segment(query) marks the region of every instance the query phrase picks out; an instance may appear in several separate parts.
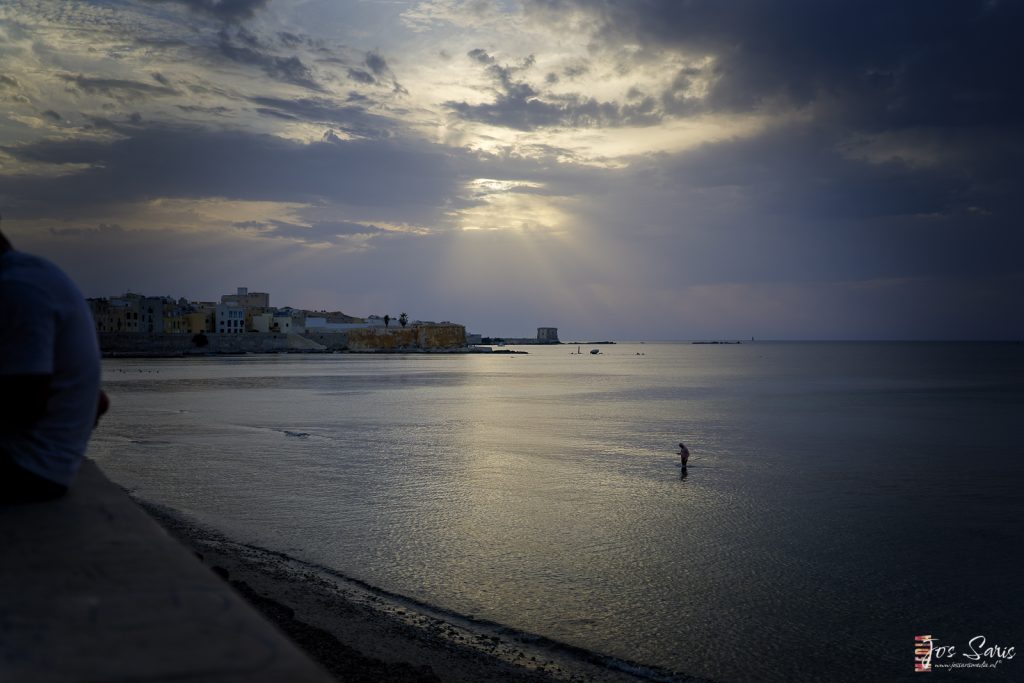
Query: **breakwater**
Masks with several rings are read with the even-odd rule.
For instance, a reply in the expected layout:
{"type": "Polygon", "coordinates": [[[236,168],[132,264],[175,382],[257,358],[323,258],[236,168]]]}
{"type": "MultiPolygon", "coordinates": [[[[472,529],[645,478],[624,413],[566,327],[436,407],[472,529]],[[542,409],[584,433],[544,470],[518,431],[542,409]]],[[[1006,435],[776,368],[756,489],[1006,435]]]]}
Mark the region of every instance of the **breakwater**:
{"type": "Polygon", "coordinates": [[[449,351],[467,348],[465,327],[457,324],[429,324],[394,329],[360,328],[343,331],[309,330],[302,334],[266,333],[223,334],[205,333],[200,335],[170,334],[99,333],[100,350],[107,356],[149,356],[156,357],[256,353],[306,352],[346,352],[449,351]]]}
{"type": "Polygon", "coordinates": [[[205,344],[192,335],[184,334],[161,334],[147,335],[127,333],[101,333],[99,337],[100,347],[104,355],[117,356],[172,356],[247,353],[264,353],[283,352],[291,350],[290,338],[298,335],[278,334],[219,334],[209,333],[204,335],[205,344]]]}

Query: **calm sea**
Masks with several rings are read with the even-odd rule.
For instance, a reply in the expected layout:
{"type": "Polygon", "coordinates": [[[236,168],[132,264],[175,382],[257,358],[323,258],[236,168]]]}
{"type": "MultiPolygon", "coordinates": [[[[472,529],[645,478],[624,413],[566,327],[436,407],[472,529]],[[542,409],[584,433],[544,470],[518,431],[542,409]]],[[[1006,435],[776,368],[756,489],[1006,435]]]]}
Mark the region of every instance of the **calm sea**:
{"type": "Polygon", "coordinates": [[[525,347],[529,355],[328,355],[105,361],[104,378],[114,406],[95,438],[90,453],[115,480],[144,498],[178,509],[242,541],[274,549],[423,602],[632,661],[720,681],[852,681],[912,678],[914,635],[929,634],[962,652],[975,635],[1023,654],[993,668],[936,672],[951,680],[1024,680],[1024,344],[859,343],[619,344],[573,356],[576,346],[525,347]],[[675,450],[685,440],[693,456],[683,479],[675,450]]]}

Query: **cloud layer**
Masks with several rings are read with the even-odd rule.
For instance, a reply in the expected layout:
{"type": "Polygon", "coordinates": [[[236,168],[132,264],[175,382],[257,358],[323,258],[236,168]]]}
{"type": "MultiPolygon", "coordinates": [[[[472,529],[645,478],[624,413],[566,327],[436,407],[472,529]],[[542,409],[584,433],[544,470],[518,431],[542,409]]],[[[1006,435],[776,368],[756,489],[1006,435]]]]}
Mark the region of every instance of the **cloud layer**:
{"type": "Polygon", "coordinates": [[[47,3],[13,0],[0,9],[0,192],[6,230],[19,245],[50,255],[71,271],[91,296],[128,289],[209,298],[245,282],[292,303],[369,314],[400,308],[419,318],[460,319],[483,333],[522,335],[550,323],[577,337],[1020,338],[1023,324],[1019,189],[1024,95],[1015,84],[1023,10],[1015,2],[721,3],[704,0],[525,0],[515,3],[432,0],[411,5],[332,3],[299,8],[263,0],[141,0],[110,5],[72,0],[58,13],[47,3]]]}

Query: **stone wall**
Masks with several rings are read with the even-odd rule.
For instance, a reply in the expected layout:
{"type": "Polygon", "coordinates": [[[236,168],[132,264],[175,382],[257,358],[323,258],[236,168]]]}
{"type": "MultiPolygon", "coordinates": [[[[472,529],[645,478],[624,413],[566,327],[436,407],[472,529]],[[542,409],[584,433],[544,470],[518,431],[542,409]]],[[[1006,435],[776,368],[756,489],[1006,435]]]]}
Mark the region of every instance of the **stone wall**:
{"type": "Polygon", "coordinates": [[[347,350],[348,336],[348,332],[320,332],[307,330],[302,336],[324,346],[327,350],[334,351],[338,351],[347,350]]]}
{"type": "Polygon", "coordinates": [[[101,351],[106,355],[151,356],[169,356],[237,353],[269,353],[293,350],[309,351],[313,350],[374,352],[379,351],[426,351],[459,349],[467,347],[465,326],[452,324],[416,325],[405,328],[363,328],[339,332],[308,332],[300,336],[293,334],[260,333],[228,334],[207,333],[208,344],[204,347],[195,346],[191,334],[172,334],[150,335],[122,333],[103,333],[99,335],[101,351]]]}
{"type": "Polygon", "coordinates": [[[101,351],[108,355],[143,355],[162,356],[229,353],[265,353],[289,350],[290,346],[287,334],[225,334],[207,333],[208,345],[204,347],[195,346],[192,334],[174,334],[152,335],[117,333],[100,333],[99,338],[101,351]]]}
{"type": "Polygon", "coordinates": [[[466,347],[465,326],[452,324],[441,324],[437,325],[416,325],[405,328],[367,328],[348,331],[348,349],[352,351],[444,350],[462,348],[466,347]]]}

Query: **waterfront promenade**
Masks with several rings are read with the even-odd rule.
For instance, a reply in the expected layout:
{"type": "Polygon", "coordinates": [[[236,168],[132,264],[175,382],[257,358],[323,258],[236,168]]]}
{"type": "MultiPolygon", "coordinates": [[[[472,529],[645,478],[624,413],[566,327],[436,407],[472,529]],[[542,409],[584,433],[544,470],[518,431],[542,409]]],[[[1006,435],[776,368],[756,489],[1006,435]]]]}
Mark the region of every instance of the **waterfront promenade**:
{"type": "Polygon", "coordinates": [[[325,683],[332,679],[186,549],[174,540],[87,459],[69,495],[57,501],[32,504],[0,504],[0,676],[1,681],[145,681],[232,682],[293,681],[301,683],[325,683]]]}

